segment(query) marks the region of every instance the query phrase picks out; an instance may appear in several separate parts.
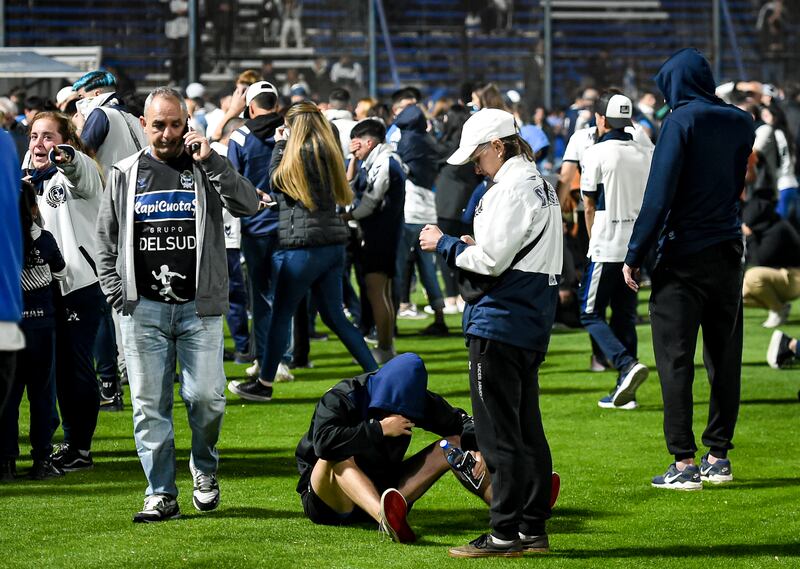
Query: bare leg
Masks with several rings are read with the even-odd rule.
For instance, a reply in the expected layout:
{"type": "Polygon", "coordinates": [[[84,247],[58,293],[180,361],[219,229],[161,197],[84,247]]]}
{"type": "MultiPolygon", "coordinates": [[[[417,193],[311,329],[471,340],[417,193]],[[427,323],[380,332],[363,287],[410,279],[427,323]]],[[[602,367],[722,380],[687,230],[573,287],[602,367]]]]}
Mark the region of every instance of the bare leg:
{"type": "MultiPolygon", "coordinates": [[[[443,453],[437,443],[433,443],[404,462],[402,467],[404,474],[401,478],[398,489],[409,503],[416,501],[450,468],[443,453]]],[[[483,499],[488,505],[491,501],[491,486],[488,474],[484,478],[480,487],[477,491],[470,485],[464,481],[454,472],[457,478],[467,490],[483,499]]],[[[460,446],[460,436],[446,437],[450,444],[460,446]]]]}
{"type": "Polygon", "coordinates": [[[391,296],[391,282],[385,273],[369,273],[365,275],[365,281],[367,289],[367,295],[372,309],[375,322],[378,339],[378,348],[385,350],[391,350],[393,343],[393,338],[395,314],[391,296]]]}
{"type": "Polygon", "coordinates": [[[311,476],[311,485],[313,490],[322,501],[338,513],[345,514],[352,512],[356,505],[376,520],[380,522],[380,495],[371,480],[359,469],[354,460],[351,458],[340,462],[335,462],[320,460],[315,464],[311,476]]]}

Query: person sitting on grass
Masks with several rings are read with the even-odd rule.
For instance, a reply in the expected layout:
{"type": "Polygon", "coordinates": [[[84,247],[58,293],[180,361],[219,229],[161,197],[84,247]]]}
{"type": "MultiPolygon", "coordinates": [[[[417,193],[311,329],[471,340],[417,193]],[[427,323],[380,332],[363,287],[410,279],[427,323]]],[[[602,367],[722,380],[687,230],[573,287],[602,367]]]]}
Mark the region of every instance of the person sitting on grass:
{"type": "MultiPolygon", "coordinates": [[[[433,443],[404,461],[414,427],[440,435],[453,445],[474,451],[476,447],[472,419],[464,410],[452,407],[443,397],[427,390],[428,375],[420,356],[407,352],[394,358],[379,370],[341,381],[325,393],[317,405],[308,431],[299,443],[295,454],[300,477],[297,487],[306,516],[316,524],[343,525],[375,519],[379,524],[379,529],[391,536],[394,541],[408,543],[417,539],[407,521],[408,510],[450,467],[438,443],[433,443]]],[[[489,477],[485,476],[477,490],[462,480],[464,485],[488,504],[491,500],[489,477]]],[[[479,452],[475,452],[474,474],[479,480],[485,468],[479,452]]]]}

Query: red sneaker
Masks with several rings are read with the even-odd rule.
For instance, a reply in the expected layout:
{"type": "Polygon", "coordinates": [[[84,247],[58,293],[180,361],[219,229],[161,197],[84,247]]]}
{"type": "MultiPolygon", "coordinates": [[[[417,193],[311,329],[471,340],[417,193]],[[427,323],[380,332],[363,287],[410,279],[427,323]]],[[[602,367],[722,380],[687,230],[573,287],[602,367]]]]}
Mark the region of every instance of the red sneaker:
{"type": "Polygon", "coordinates": [[[558,498],[560,490],[560,486],[561,482],[560,480],[560,476],[557,472],[553,472],[552,475],[551,487],[551,491],[550,508],[552,509],[556,502],[558,498]]]}
{"type": "Polygon", "coordinates": [[[389,488],[381,495],[380,510],[380,521],[379,526],[380,530],[388,534],[395,541],[401,543],[410,543],[416,541],[416,536],[408,523],[406,518],[408,509],[406,500],[400,492],[393,488],[389,488]]]}

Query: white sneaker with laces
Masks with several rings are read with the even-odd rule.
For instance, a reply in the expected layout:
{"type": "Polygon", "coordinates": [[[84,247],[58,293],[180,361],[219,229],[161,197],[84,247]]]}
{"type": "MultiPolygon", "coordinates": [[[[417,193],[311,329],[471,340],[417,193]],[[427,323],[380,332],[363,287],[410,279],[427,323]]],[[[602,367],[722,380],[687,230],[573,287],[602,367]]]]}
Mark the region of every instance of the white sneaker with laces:
{"type": "Polygon", "coordinates": [[[199,511],[211,511],[218,507],[220,500],[220,492],[218,483],[215,474],[205,474],[196,469],[191,458],[190,458],[189,466],[193,479],[193,505],[199,511]]]}
{"type": "Polygon", "coordinates": [[[295,377],[285,363],[281,362],[278,366],[275,377],[274,378],[274,382],[291,382],[295,380],[295,377]]]}

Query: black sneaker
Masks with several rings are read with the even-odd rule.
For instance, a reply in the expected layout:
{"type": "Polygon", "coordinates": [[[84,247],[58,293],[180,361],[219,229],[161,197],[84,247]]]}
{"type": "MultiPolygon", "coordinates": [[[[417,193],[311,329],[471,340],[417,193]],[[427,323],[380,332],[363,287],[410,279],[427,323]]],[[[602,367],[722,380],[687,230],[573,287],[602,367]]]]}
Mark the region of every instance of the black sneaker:
{"type": "Polygon", "coordinates": [[[774,330],[767,351],[767,361],[770,366],[775,369],[789,367],[793,362],[796,356],[789,347],[792,338],[778,330],[774,330]]]}
{"type": "Polygon", "coordinates": [[[116,381],[111,381],[107,382],[103,381],[100,386],[100,411],[121,411],[123,408],[123,404],[121,388],[116,381]]]}
{"type": "Polygon", "coordinates": [[[50,459],[44,459],[42,460],[35,460],[31,469],[28,474],[28,478],[32,480],[44,480],[52,478],[61,477],[65,475],[64,471],[54,465],[50,459]]]}
{"type": "Polygon", "coordinates": [[[16,479],[16,459],[6,459],[4,460],[0,460],[0,482],[7,482],[12,481],[16,479]]]}
{"type": "Polygon", "coordinates": [[[708,453],[701,458],[700,472],[702,481],[714,484],[720,484],[733,481],[731,463],[729,459],[722,459],[718,458],[716,462],[712,464],[708,459],[708,453]]]}
{"type": "Polygon", "coordinates": [[[192,461],[190,459],[190,469],[193,479],[193,505],[197,510],[202,512],[214,510],[218,507],[220,500],[220,494],[219,485],[214,474],[206,474],[196,470],[192,461]]]}
{"type": "Polygon", "coordinates": [[[449,330],[446,324],[442,322],[435,322],[420,331],[419,334],[423,336],[437,336],[441,337],[449,335],[449,330]]]}
{"type": "Polygon", "coordinates": [[[271,400],[273,391],[272,385],[266,386],[258,380],[253,381],[239,382],[230,382],[228,388],[231,392],[237,395],[244,400],[259,402],[266,402],[271,400]]]}
{"type": "Polygon", "coordinates": [[[519,533],[520,540],[523,552],[528,553],[545,553],[549,552],[549,542],[548,535],[546,534],[532,536],[519,533]]]}
{"type": "Polygon", "coordinates": [[[170,520],[175,519],[180,517],[180,510],[176,498],[166,494],[155,494],[145,498],[143,509],[133,516],[133,523],[150,523],[170,520]]]}
{"type": "Polygon", "coordinates": [[[490,534],[483,534],[466,545],[449,549],[449,555],[452,557],[464,557],[468,558],[485,557],[521,557],[523,553],[521,540],[518,539],[509,541],[506,543],[500,543],[490,534]]]}
{"type": "Polygon", "coordinates": [[[90,451],[80,451],[76,449],[72,449],[68,442],[57,446],[50,459],[55,467],[66,472],[76,471],[90,469],[94,466],[90,451]]]}

